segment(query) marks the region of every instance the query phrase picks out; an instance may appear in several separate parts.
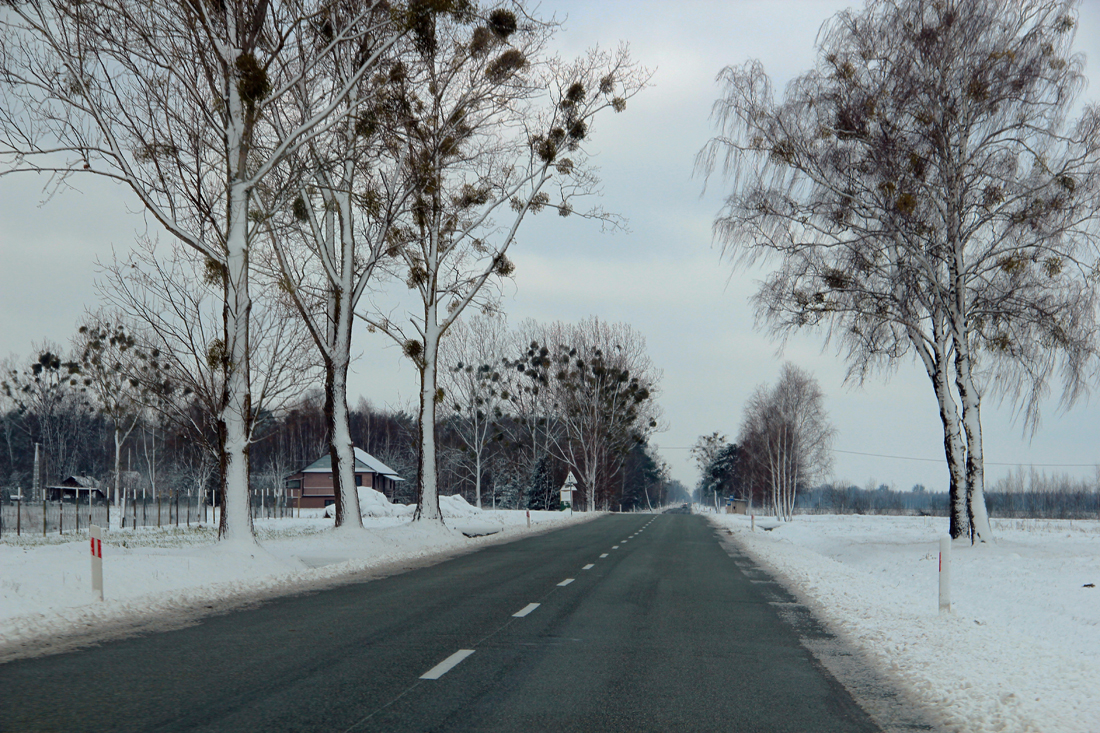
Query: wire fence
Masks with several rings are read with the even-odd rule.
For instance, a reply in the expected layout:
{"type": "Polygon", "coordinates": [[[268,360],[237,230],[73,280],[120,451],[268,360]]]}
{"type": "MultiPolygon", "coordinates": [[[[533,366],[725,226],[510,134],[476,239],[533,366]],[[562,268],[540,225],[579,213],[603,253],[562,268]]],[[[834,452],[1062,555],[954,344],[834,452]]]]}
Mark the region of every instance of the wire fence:
{"type": "Polygon", "coordinates": [[[90,525],[108,526],[110,506],[102,502],[93,504],[54,501],[32,502],[17,501],[0,506],[0,536],[9,535],[38,534],[42,535],[87,532],[90,525]]]}
{"type": "MultiPolygon", "coordinates": [[[[215,523],[216,519],[216,508],[197,495],[181,494],[171,496],[125,498],[120,507],[102,500],[93,500],[92,504],[58,501],[13,501],[0,504],[0,537],[38,534],[42,536],[86,533],[91,525],[128,529],[146,527],[191,526],[197,524],[215,523]]],[[[257,494],[250,498],[250,509],[253,519],[271,519],[290,518],[295,515],[295,507],[281,495],[257,494]]]]}

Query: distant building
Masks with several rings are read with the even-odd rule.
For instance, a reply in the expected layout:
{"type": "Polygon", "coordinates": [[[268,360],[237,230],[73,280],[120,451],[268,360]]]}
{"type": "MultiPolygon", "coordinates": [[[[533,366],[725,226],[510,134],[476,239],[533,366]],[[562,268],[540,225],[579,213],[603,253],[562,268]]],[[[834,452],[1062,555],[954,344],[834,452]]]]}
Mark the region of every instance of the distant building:
{"type": "Polygon", "coordinates": [[[46,487],[46,498],[51,501],[57,501],[62,500],[87,502],[89,494],[91,492],[93,501],[102,501],[106,499],[106,489],[102,487],[99,481],[91,477],[74,475],[68,477],[56,485],[46,487]]]}
{"type": "Polygon", "coordinates": [[[747,500],[733,499],[728,499],[726,506],[726,513],[731,514],[747,514],[748,508],[748,504],[747,500]]]}
{"type": "MultiPolygon", "coordinates": [[[[299,499],[301,508],[322,508],[335,502],[334,488],[332,476],[331,457],[328,453],[321,457],[300,471],[286,478],[287,499],[295,506],[299,499]]],[[[395,471],[362,449],[354,448],[356,487],[369,487],[392,498],[396,483],[405,481],[395,471]]]]}

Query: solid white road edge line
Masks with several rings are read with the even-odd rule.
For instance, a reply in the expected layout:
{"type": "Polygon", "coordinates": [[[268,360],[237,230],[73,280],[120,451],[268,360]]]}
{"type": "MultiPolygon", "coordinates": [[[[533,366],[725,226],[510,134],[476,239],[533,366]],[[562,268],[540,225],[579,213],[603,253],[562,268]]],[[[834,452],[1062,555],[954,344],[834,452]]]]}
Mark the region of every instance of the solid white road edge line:
{"type": "Polygon", "coordinates": [[[529,614],[541,605],[538,603],[530,603],[522,609],[513,615],[513,617],[520,618],[524,617],[529,614]]]}
{"type": "Polygon", "coordinates": [[[557,584],[560,587],[566,586],[573,582],[575,578],[568,578],[557,584]]]}
{"type": "Polygon", "coordinates": [[[590,564],[592,563],[586,565],[581,569],[584,570],[588,570],[594,567],[594,564],[590,564]]]}
{"type": "Polygon", "coordinates": [[[422,675],[419,679],[436,680],[440,678],[469,656],[473,654],[475,650],[467,649],[461,649],[450,656],[422,675]]]}

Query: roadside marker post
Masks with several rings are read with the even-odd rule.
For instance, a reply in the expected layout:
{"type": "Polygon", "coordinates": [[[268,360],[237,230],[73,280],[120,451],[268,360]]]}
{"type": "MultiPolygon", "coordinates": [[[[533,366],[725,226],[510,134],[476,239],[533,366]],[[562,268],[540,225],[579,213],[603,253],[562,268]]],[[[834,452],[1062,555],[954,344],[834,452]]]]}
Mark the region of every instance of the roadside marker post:
{"type": "Polygon", "coordinates": [[[751,531],[755,531],[755,514],[751,515],[751,531]]]}
{"type": "Polygon", "coordinates": [[[529,507],[526,511],[526,517],[527,527],[530,528],[531,526],[531,520],[530,511],[529,507]]]}
{"type": "Polygon", "coordinates": [[[90,530],[92,585],[93,594],[97,595],[100,601],[104,601],[103,586],[102,545],[102,530],[99,526],[91,525],[90,530]]]}
{"type": "Polygon", "coordinates": [[[951,540],[950,536],[940,538],[939,569],[939,610],[940,614],[951,614],[950,581],[951,547],[951,540]]]}

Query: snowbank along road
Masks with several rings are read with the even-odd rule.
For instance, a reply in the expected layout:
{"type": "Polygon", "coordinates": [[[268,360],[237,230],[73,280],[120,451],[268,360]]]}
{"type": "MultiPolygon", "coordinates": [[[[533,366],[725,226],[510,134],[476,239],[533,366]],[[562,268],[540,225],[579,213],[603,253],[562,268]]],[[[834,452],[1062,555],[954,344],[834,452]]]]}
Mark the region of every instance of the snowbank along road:
{"type": "Polygon", "coordinates": [[[0,665],[0,730],[7,731],[704,731],[858,732],[927,729],[869,675],[789,597],[700,516],[616,515],[532,538],[496,546],[398,575],[270,601],[255,608],[209,617],[188,628],[116,641],[85,650],[0,665]],[[857,680],[858,705],[834,673],[857,680]]]}

